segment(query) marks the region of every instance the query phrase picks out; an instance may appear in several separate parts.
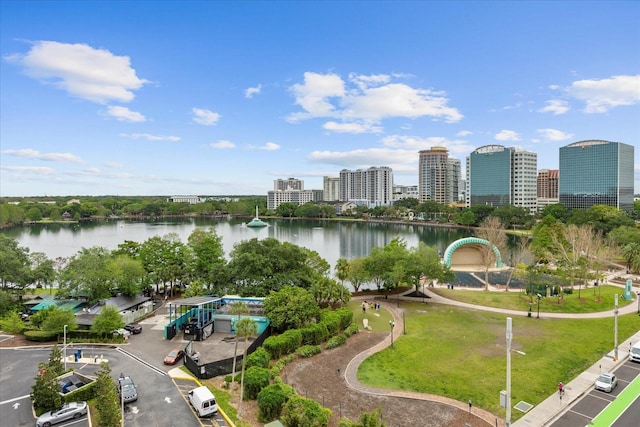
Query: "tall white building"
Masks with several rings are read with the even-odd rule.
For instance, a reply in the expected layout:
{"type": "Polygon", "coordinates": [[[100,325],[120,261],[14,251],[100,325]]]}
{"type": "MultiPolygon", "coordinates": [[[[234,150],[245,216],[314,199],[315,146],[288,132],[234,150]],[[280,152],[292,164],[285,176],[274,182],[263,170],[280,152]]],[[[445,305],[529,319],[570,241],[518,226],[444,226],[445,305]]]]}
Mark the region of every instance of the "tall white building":
{"type": "Polygon", "coordinates": [[[313,201],[314,197],[313,191],[309,190],[304,190],[304,182],[305,181],[293,178],[289,178],[285,180],[281,179],[274,180],[274,190],[268,192],[267,209],[274,210],[281,204],[287,202],[294,203],[300,205],[313,201]]]}
{"type": "Polygon", "coordinates": [[[480,204],[490,205],[496,207],[511,205],[521,207],[534,215],[537,210],[537,154],[513,147],[508,148],[500,145],[486,145],[475,150],[467,158],[467,188],[466,203],[467,207],[480,204]]]}
{"type": "Polygon", "coordinates": [[[390,167],[370,167],[369,169],[345,170],[340,171],[340,190],[339,197],[341,201],[348,201],[371,208],[378,206],[390,206],[393,201],[393,173],[390,167]]]}
{"type": "Polygon", "coordinates": [[[323,176],[323,201],[339,201],[340,199],[339,195],[340,187],[340,177],[335,177],[323,176]]]}

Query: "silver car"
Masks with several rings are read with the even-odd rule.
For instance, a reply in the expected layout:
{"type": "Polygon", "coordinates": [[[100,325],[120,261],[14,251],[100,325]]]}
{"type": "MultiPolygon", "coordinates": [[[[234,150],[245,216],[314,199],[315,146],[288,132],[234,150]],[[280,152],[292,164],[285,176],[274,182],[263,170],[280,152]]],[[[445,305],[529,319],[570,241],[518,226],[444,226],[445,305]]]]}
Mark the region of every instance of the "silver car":
{"type": "Polygon", "coordinates": [[[118,391],[119,391],[121,400],[125,403],[136,401],[138,397],[137,392],[136,386],[131,377],[127,376],[122,376],[117,379],[118,391]]]}
{"type": "Polygon", "coordinates": [[[77,419],[87,414],[87,403],[83,401],[81,402],[73,402],[65,404],[59,409],[44,413],[36,420],[36,427],[46,427],[72,419],[77,419]]]}
{"type": "Polygon", "coordinates": [[[618,380],[614,374],[610,373],[602,373],[597,379],[595,383],[595,390],[601,390],[605,392],[610,392],[614,390],[617,385],[618,380]]]}

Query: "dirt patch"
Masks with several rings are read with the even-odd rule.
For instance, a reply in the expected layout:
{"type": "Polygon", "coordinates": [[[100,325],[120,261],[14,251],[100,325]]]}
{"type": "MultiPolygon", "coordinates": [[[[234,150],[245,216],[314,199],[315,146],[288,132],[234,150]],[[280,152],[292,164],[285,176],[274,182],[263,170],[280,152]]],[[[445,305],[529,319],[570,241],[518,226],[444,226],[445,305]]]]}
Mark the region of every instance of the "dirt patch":
{"type": "Polygon", "coordinates": [[[329,426],[337,427],[339,419],[344,416],[356,422],[361,412],[369,412],[378,408],[382,408],[382,418],[387,427],[423,426],[456,427],[467,425],[472,426],[487,426],[487,423],[471,415],[466,411],[438,402],[371,394],[353,390],[346,385],[343,374],[348,363],[358,354],[367,349],[372,347],[389,335],[385,333],[376,333],[360,332],[350,338],[343,346],[330,350],[324,350],[318,355],[304,359],[298,359],[287,366],[282,373],[283,380],[295,388],[300,395],[313,399],[333,411],[329,426]]]}

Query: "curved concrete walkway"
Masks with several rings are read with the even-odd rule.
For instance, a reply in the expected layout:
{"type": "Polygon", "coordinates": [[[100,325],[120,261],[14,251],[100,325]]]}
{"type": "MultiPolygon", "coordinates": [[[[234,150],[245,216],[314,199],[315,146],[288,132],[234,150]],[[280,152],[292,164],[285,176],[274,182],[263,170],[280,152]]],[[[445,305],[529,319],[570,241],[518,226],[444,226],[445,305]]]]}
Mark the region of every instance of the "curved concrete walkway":
{"type": "MultiPolygon", "coordinates": [[[[359,382],[357,378],[357,371],[360,364],[368,357],[390,346],[392,340],[386,338],[379,343],[355,356],[347,365],[344,375],[347,386],[352,389],[371,394],[431,401],[449,405],[465,411],[469,410],[468,404],[443,396],[406,391],[373,388],[366,386],[359,382]]],[[[489,311],[514,316],[527,316],[528,311],[510,310],[470,304],[449,299],[441,296],[425,288],[424,292],[428,297],[431,303],[452,305],[468,309],[489,311]]],[[[395,307],[395,302],[386,301],[380,303],[393,317],[395,325],[393,332],[394,340],[400,337],[404,329],[402,309],[395,307]]],[[[546,318],[602,318],[611,317],[615,315],[613,307],[611,310],[593,313],[576,314],[570,313],[540,313],[546,318]]],[[[505,421],[489,411],[473,407],[471,411],[472,415],[492,426],[501,427],[505,426],[505,421]]],[[[637,311],[634,303],[618,308],[618,315],[631,314],[637,311]]],[[[407,297],[400,294],[399,299],[405,301],[417,301],[416,297],[407,297]]],[[[620,285],[608,283],[609,285],[618,286],[624,289],[624,285],[620,285]]],[[[547,415],[547,420],[555,414],[547,415]]],[[[634,294],[636,301],[639,295],[634,294]]],[[[495,290],[491,292],[505,292],[495,290]]],[[[591,380],[588,385],[592,384],[591,380]]]]}

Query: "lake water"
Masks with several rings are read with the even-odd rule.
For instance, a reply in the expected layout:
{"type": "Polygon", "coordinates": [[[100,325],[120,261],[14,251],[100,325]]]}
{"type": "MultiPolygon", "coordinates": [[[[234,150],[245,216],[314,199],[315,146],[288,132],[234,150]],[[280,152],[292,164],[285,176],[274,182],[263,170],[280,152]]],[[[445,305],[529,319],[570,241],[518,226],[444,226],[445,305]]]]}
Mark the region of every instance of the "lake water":
{"type": "Polygon", "coordinates": [[[333,269],[338,258],[351,259],[368,255],[373,247],[384,246],[395,238],[405,239],[408,247],[416,247],[419,241],[435,247],[443,254],[448,245],[458,239],[472,235],[469,230],[408,224],[391,224],[385,223],[308,220],[264,219],[269,225],[263,228],[247,228],[244,220],[190,219],[165,219],[154,221],[135,221],[123,220],[87,223],[35,225],[4,230],[0,232],[17,240],[21,246],[29,248],[31,252],[43,252],[48,258],[69,257],[77,253],[80,249],[98,246],[113,250],[127,239],[141,243],[152,237],[176,233],[184,243],[195,228],[213,228],[222,239],[223,247],[227,258],[235,244],[254,238],[262,239],[269,237],[295,244],[315,251],[330,264],[333,269]]]}

